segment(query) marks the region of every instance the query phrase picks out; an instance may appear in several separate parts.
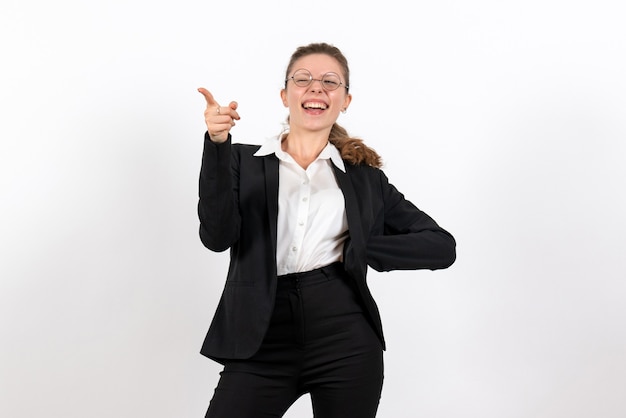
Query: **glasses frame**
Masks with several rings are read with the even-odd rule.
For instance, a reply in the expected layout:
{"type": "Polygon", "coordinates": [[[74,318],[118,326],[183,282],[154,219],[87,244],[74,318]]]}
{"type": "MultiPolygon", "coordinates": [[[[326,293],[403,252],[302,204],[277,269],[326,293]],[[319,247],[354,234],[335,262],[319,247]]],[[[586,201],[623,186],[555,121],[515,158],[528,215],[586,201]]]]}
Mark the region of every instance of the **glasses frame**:
{"type": "Polygon", "coordinates": [[[303,88],[308,87],[315,81],[319,81],[322,88],[326,91],[334,91],[342,87],[346,88],[346,90],[349,90],[349,86],[344,84],[341,80],[339,74],[333,72],[329,72],[325,74],[319,79],[314,78],[309,70],[301,68],[294,71],[293,75],[285,79],[285,84],[290,80],[294,81],[295,85],[303,88]],[[332,89],[328,89],[324,84],[324,80],[328,75],[332,75],[337,77],[339,79],[339,83],[336,88],[332,89]],[[295,80],[295,75],[299,72],[304,72],[308,74],[308,78],[309,80],[307,84],[302,86],[298,85],[295,80]]]}

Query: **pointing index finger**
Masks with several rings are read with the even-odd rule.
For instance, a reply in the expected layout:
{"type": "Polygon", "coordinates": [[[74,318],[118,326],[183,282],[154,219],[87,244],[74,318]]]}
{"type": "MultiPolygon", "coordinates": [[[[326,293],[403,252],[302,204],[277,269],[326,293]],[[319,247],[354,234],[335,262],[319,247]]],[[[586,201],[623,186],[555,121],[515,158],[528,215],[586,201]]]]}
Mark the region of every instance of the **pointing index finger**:
{"type": "Polygon", "coordinates": [[[207,107],[209,107],[214,106],[219,107],[219,105],[212,95],[207,89],[203,88],[198,88],[198,90],[204,97],[207,103],[207,107]]]}

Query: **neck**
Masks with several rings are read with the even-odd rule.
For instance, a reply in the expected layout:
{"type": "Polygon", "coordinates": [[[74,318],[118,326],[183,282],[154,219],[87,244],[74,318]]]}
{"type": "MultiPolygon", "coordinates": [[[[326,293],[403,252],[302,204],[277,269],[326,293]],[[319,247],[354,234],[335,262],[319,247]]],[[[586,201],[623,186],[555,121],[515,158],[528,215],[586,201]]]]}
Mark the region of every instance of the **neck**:
{"type": "Polygon", "coordinates": [[[328,133],[319,134],[319,133],[304,135],[292,132],[290,132],[282,139],[282,149],[290,155],[299,165],[305,169],[315,160],[326,146],[328,142],[328,133]]]}

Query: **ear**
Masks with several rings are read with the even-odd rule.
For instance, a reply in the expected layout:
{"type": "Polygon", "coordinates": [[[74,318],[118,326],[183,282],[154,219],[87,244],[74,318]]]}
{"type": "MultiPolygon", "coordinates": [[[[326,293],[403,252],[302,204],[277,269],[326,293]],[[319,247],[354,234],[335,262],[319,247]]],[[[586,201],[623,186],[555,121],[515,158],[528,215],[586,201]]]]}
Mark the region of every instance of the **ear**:
{"type": "Polygon", "coordinates": [[[350,104],[352,99],[352,95],[351,94],[347,94],[344,100],[344,103],[342,109],[343,109],[347,110],[350,104]]]}
{"type": "Polygon", "coordinates": [[[280,92],[281,99],[283,103],[284,107],[288,107],[287,94],[286,89],[282,88],[280,92]]]}

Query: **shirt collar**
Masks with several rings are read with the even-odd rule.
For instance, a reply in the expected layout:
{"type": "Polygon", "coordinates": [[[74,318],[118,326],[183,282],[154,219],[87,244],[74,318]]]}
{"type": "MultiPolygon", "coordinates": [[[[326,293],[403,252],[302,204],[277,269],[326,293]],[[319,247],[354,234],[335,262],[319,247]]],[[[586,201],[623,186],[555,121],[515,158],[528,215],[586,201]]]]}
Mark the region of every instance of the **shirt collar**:
{"type": "MultiPolygon", "coordinates": [[[[274,137],[268,139],[253,155],[259,157],[274,154],[282,161],[293,161],[292,157],[281,149],[281,137],[274,137]]],[[[329,142],[319,155],[317,159],[330,159],[335,166],[345,173],[345,165],[338,149],[329,142]]]]}

